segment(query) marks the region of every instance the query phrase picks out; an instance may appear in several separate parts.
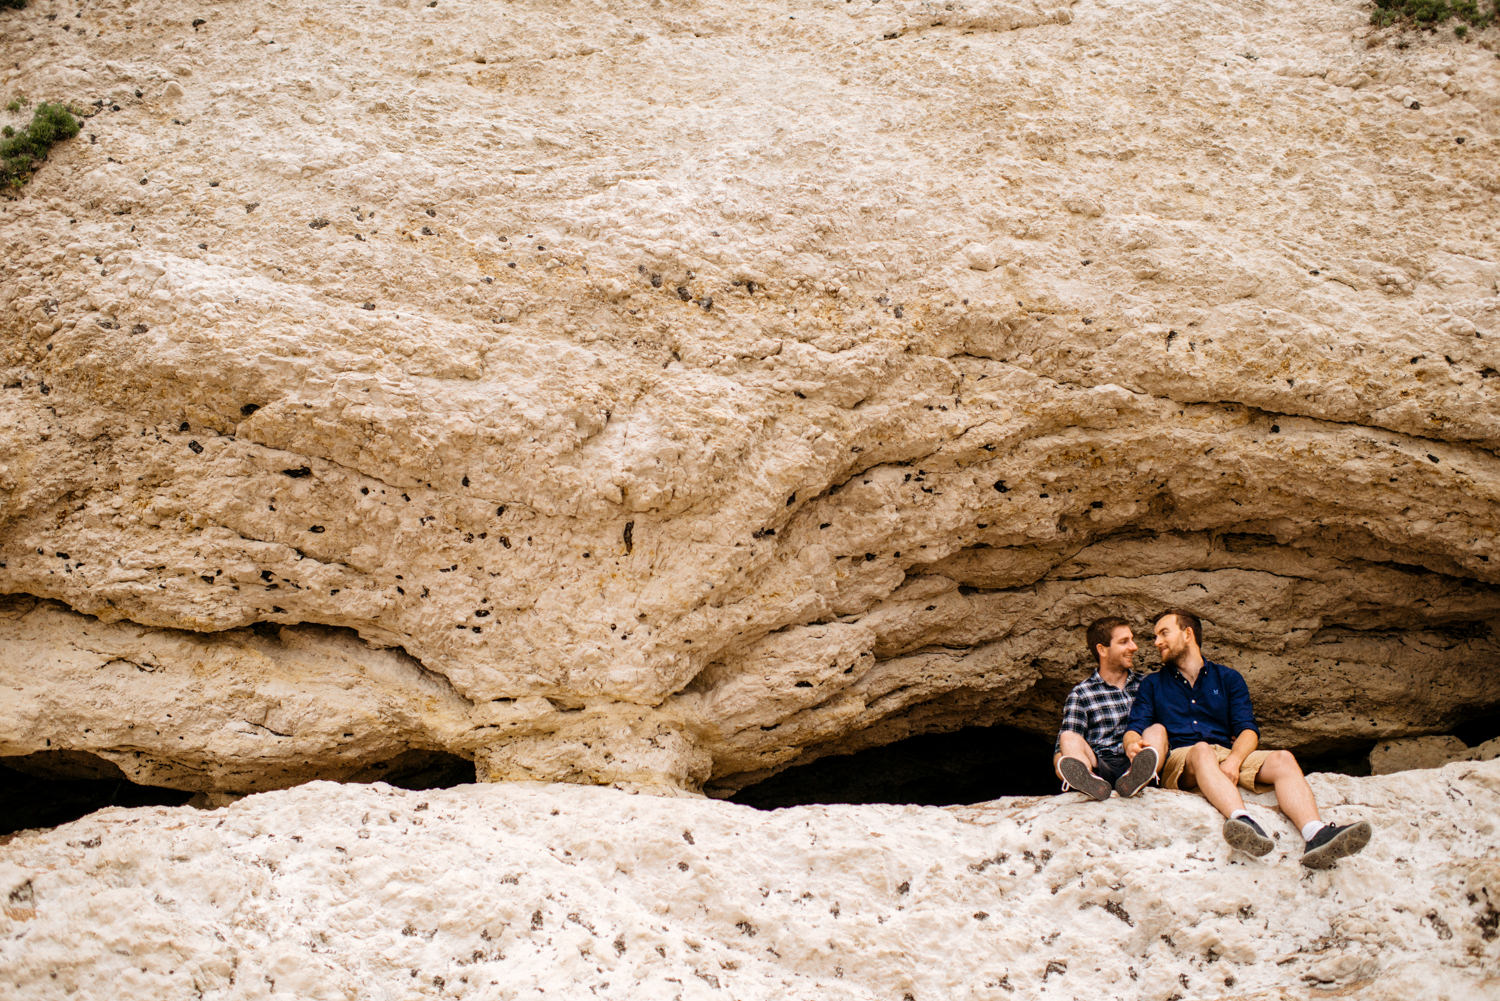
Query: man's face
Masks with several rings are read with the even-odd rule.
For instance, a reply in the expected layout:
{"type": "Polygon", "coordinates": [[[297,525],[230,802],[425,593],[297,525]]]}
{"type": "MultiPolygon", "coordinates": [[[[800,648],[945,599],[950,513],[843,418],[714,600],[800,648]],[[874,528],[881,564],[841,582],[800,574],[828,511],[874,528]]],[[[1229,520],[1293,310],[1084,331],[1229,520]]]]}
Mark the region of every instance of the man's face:
{"type": "Polygon", "coordinates": [[[1138,648],[1134,640],[1132,630],[1127,626],[1118,626],[1114,629],[1109,646],[1100,647],[1100,667],[1123,671],[1129,671],[1133,664],[1133,656],[1138,648]]]}
{"type": "Polygon", "coordinates": [[[1191,633],[1181,628],[1175,615],[1167,614],[1157,621],[1154,628],[1155,644],[1164,664],[1175,666],[1188,652],[1192,642],[1191,633]]]}

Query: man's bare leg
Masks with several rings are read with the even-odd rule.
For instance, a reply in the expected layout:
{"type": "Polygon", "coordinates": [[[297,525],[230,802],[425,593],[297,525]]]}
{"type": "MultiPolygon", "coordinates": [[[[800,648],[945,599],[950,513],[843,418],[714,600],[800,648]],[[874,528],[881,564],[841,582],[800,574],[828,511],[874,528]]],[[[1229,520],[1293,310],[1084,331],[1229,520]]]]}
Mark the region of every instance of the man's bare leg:
{"type": "Polygon", "coordinates": [[[1220,768],[1213,746],[1205,743],[1197,743],[1190,748],[1184,768],[1179,781],[1179,787],[1185,789],[1197,788],[1206,799],[1226,818],[1245,809],[1244,802],[1236,784],[1229,779],[1220,768]]]}
{"type": "Polygon", "coordinates": [[[1083,761],[1091,771],[1095,770],[1097,765],[1097,759],[1092,749],[1082,735],[1071,731],[1064,731],[1059,734],[1060,753],[1054,756],[1054,768],[1056,771],[1063,757],[1072,757],[1083,761]]]}
{"type": "Polygon", "coordinates": [[[1112,785],[1097,774],[1097,757],[1084,738],[1076,733],[1066,731],[1059,734],[1060,753],[1054,759],[1055,770],[1069,788],[1083,793],[1096,801],[1106,800],[1112,792],[1112,785]]]}
{"type": "Polygon", "coordinates": [[[1245,809],[1243,798],[1239,791],[1237,780],[1226,775],[1212,745],[1200,742],[1190,749],[1179,784],[1180,788],[1197,788],[1204,796],[1226,819],[1222,834],[1232,847],[1258,857],[1270,853],[1275,843],[1254,821],[1245,809]]]}
{"type": "Polygon", "coordinates": [[[1310,823],[1321,820],[1312,791],[1292,752],[1282,750],[1272,752],[1262,766],[1257,775],[1257,782],[1274,786],[1279,807],[1300,831],[1310,823]]]}
{"type": "MultiPolygon", "coordinates": [[[[1158,723],[1150,726],[1142,733],[1142,746],[1148,746],[1154,748],[1157,753],[1157,766],[1158,770],[1165,764],[1168,753],[1168,741],[1167,732],[1164,725],[1158,723]]],[[[1133,761],[1134,755],[1129,755],[1133,761]]]]}
{"type": "Polygon", "coordinates": [[[1128,731],[1124,751],[1129,764],[1125,772],[1116,779],[1113,787],[1123,797],[1129,798],[1135,796],[1158,776],[1166,757],[1168,740],[1165,727],[1158,723],[1146,728],[1139,741],[1134,740],[1134,734],[1128,731]]]}
{"type": "Polygon", "coordinates": [[[1303,866],[1315,869],[1330,868],[1340,859],[1361,852],[1372,836],[1371,824],[1364,821],[1341,826],[1323,825],[1310,787],[1294,755],[1286,751],[1272,752],[1257,774],[1257,782],[1274,785],[1279,807],[1299,829],[1307,843],[1307,849],[1300,861],[1303,866]]]}

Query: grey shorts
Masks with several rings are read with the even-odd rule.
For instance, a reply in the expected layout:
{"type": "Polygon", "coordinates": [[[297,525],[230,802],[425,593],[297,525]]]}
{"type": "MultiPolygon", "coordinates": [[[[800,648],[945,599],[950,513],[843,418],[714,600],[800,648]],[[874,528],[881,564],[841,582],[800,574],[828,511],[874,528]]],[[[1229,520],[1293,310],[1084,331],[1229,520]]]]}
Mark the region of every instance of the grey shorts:
{"type": "Polygon", "coordinates": [[[1099,751],[1095,751],[1097,761],[1094,771],[1101,778],[1113,785],[1129,769],[1129,759],[1121,752],[1099,751]]]}

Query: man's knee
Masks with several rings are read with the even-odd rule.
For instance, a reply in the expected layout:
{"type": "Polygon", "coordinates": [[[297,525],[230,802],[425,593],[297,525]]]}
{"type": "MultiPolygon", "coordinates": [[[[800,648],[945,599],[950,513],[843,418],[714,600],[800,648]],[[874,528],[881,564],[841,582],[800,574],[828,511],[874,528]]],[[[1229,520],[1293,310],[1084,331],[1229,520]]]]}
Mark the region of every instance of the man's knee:
{"type": "Polygon", "coordinates": [[[1190,746],[1188,753],[1188,761],[1196,767],[1215,766],[1218,761],[1214,746],[1205,742],[1199,742],[1190,746]]]}
{"type": "Polygon", "coordinates": [[[1059,735],[1058,745],[1061,753],[1065,755],[1081,757],[1091,762],[1094,757],[1094,751],[1083,735],[1070,731],[1062,731],[1059,735]]]}
{"type": "Polygon", "coordinates": [[[1300,767],[1293,753],[1286,750],[1277,750],[1269,752],[1259,771],[1259,776],[1273,781],[1278,778],[1302,774],[1300,767]]]}

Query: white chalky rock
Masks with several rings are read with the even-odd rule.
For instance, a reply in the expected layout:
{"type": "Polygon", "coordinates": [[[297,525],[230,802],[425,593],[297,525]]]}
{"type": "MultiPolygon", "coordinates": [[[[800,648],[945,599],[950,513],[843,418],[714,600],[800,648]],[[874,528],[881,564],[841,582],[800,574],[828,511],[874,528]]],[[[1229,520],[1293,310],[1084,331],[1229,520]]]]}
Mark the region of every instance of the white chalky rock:
{"type": "Polygon", "coordinates": [[[1359,997],[1368,1001],[1477,1001],[1500,989],[1500,832],[1500,761],[1367,779],[1315,774],[1311,781],[1330,820],[1369,819],[1376,832],[1366,851],[1322,872],[1299,867],[1301,839],[1282,816],[1259,802],[1250,807],[1278,843],[1263,860],[1233,853],[1219,834],[1221,817],[1197,795],[1149,788],[1139,798],[1094,804],[1077,793],[949,808],[813,806],[770,812],[700,799],[666,799],[577,786],[501,783],[424,792],[322,783],[252,796],[221,810],[112,808],[52,831],[21,833],[0,848],[0,994],[18,1001],[297,998],[355,999],[593,997],[627,999],[981,999],[1030,997],[1153,1001],[1176,995],[1204,999],[1359,997]]]}
{"type": "Polygon", "coordinates": [[[975,242],[965,246],[962,252],[964,258],[969,268],[978,271],[991,271],[996,267],[997,263],[994,251],[986,244],[975,242]]]}

